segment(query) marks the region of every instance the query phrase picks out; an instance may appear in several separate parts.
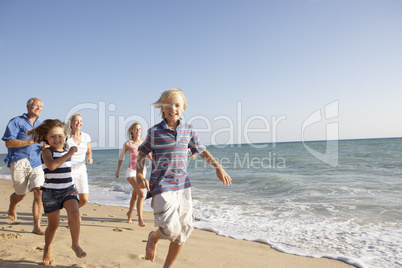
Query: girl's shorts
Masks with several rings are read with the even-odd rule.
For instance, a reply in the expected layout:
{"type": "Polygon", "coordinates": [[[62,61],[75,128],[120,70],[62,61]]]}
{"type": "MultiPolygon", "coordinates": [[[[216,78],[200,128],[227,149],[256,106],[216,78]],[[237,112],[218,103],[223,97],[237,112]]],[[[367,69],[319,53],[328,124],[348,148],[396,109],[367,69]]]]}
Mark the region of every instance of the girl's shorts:
{"type": "Polygon", "coordinates": [[[79,202],[76,191],[74,185],[71,186],[65,189],[50,189],[42,188],[42,201],[45,213],[50,213],[58,210],[62,210],[64,202],[68,200],[73,199],[77,200],[77,202],[79,202]]]}
{"type": "Polygon", "coordinates": [[[193,231],[193,222],[194,218],[193,213],[191,191],[191,187],[183,190],[164,192],[153,197],[152,200],[152,207],[154,211],[155,222],[155,226],[159,228],[159,234],[162,239],[167,239],[180,245],[184,244],[184,243],[193,231]]]}
{"type": "MultiPolygon", "coordinates": [[[[126,171],[126,178],[133,177],[135,178],[136,176],[136,170],[130,169],[132,168],[127,168],[126,171]]],[[[145,178],[146,175],[146,170],[144,168],[143,172],[145,178]]]]}

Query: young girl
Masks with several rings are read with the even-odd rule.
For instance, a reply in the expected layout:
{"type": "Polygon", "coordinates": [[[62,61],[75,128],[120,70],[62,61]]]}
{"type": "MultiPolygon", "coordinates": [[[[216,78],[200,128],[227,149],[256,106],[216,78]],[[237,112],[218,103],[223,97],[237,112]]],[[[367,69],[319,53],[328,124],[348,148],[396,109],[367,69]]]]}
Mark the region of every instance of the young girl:
{"type": "Polygon", "coordinates": [[[37,142],[45,142],[50,146],[42,151],[42,166],[45,176],[45,181],[42,188],[42,199],[44,210],[48,218],[48,226],[45,232],[45,243],[43,261],[43,265],[49,265],[53,262],[51,249],[51,245],[60,221],[60,211],[63,207],[66,209],[70,226],[70,230],[72,241],[72,248],[78,258],[86,257],[86,253],[81,248],[79,244],[80,223],[80,219],[77,194],[75,190],[71,174],[71,156],[77,151],[77,147],[72,147],[69,151],[64,148],[66,137],[66,128],[65,124],[58,120],[49,120],[44,121],[41,125],[27,132],[27,134],[32,136],[33,140],[37,142]]]}
{"type": "MultiPolygon", "coordinates": [[[[144,198],[145,198],[145,194],[143,189],[139,188],[136,182],[136,168],[138,152],[138,148],[140,144],[145,140],[140,137],[141,133],[141,125],[137,122],[131,125],[128,130],[128,135],[130,139],[124,143],[118,162],[118,168],[114,177],[119,178],[120,168],[126,152],[129,151],[130,160],[128,168],[126,170],[126,178],[128,182],[132,185],[133,189],[129,210],[127,214],[128,218],[128,223],[132,224],[132,214],[134,207],[137,201],[138,225],[141,227],[146,227],[142,217],[144,198]]],[[[144,177],[146,171],[144,168],[144,177]]],[[[147,157],[151,160],[150,156],[147,157]]]]}
{"type": "Polygon", "coordinates": [[[156,230],[149,233],[146,249],[146,257],[153,262],[156,255],[156,247],[159,239],[167,239],[171,242],[169,247],[168,254],[165,260],[164,267],[172,267],[176,260],[186,240],[190,235],[193,229],[193,214],[191,192],[191,186],[187,171],[187,152],[189,148],[192,154],[198,153],[202,158],[216,170],[217,177],[226,185],[231,185],[231,178],[200,142],[193,126],[185,123],[181,116],[187,106],[185,96],[181,90],[174,88],[164,92],[154,106],[161,109],[163,121],[150,128],[145,141],[138,149],[140,151],[137,162],[137,183],[140,188],[147,188],[152,197],[152,206],[154,213],[156,230]],[[152,151],[152,171],[149,183],[144,177],[143,171],[145,156],[152,151]]]}
{"type": "Polygon", "coordinates": [[[75,145],[78,149],[77,153],[74,154],[71,159],[72,165],[72,173],[75,187],[79,196],[79,206],[80,208],[88,202],[89,196],[88,178],[86,165],[85,163],[85,159],[88,164],[93,164],[91,145],[91,139],[89,134],[82,132],[81,129],[83,122],[82,115],[79,113],[75,113],[69,118],[67,130],[68,132],[68,138],[66,142],[66,148],[69,149],[75,145]]]}

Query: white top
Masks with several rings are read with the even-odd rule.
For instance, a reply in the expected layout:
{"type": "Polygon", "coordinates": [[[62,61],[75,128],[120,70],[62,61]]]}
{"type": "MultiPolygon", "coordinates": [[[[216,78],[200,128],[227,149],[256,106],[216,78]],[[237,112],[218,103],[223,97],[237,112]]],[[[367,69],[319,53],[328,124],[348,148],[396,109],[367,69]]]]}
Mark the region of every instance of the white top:
{"type": "Polygon", "coordinates": [[[66,142],[66,146],[69,150],[72,146],[76,146],[79,150],[73,154],[71,158],[71,160],[72,164],[81,162],[81,163],[85,164],[86,152],[87,154],[88,147],[88,143],[92,142],[90,137],[87,133],[81,132],[81,143],[78,145],[75,143],[73,138],[71,136],[66,142]]]}

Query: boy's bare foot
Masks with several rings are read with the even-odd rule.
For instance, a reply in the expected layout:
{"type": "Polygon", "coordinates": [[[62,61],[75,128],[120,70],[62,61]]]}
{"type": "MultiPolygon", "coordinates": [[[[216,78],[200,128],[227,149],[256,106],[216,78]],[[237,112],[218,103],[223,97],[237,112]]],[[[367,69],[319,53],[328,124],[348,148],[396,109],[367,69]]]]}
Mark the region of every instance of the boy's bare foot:
{"type": "Polygon", "coordinates": [[[158,241],[154,239],[153,238],[154,231],[153,231],[149,233],[148,239],[146,247],[146,257],[153,262],[155,260],[156,252],[156,246],[158,241]]]}
{"type": "Polygon", "coordinates": [[[43,255],[43,264],[46,265],[51,265],[54,261],[51,255],[51,249],[50,246],[47,250],[45,247],[43,255]]]}
{"type": "Polygon", "coordinates": [[[45,235],[45,232],[40,229],[42,228],[38,227],[35,227],[32,232],[32,233],[40,235],[45,235]]]}
{"type": "Polygon", "coordinates": [[[14,208],[13,210],[10,206],[8,213],[8,216],[11,221],[16,221],[17,219],[17,214],[14,208]]]}
{"type": "Polygon", "coordinates": [[[77,257],[80,258],[86,257],[86,251],[85,253],[79,245],[76,246],[72,246],[73,251],[75,252],[77,257]]]}

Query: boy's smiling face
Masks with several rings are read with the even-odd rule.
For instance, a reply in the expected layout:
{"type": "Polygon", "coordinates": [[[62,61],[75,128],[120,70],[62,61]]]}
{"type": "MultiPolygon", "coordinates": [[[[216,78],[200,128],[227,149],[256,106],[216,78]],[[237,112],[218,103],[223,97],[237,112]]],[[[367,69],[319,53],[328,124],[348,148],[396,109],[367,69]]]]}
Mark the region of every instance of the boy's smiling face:
{"type": "Polygon", "coordinates": [[[183,97],[179,94],[174,94],[163,104],[161,108],[164,115],[168,124],[176,124],[181,116],[184,110],[184,102],[183,97]]]}

